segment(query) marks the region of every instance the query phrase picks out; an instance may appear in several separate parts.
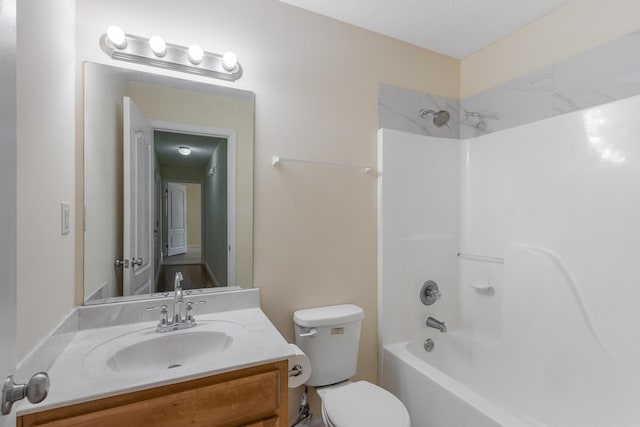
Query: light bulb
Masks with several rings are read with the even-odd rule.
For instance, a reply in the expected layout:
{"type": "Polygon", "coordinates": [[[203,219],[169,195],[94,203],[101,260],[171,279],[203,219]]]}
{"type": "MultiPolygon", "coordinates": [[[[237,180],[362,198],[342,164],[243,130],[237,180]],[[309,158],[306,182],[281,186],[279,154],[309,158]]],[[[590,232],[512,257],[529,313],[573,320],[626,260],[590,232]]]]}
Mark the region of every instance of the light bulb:
{"type": "Polygon", "coordinates": [[[203,50],[199,45],[195,44],[194,44],[189,47],[188,52],[190,61],[194,64],[199,64],[202,60],[204,55],[204,51],[203,50]]]}
{"type": "Polygon", "coordinates": [[[152,50],[156,56],[161,57],[165,55],[166,51],[166,44],[162,37],[155,35],[156,36],[152,36],[149,40],[149,45],[152,50]]]}
{"type": "Polygon", "coordinates": [[[126,45],[126,37],[124,31],[119,27],[114,25],[108,27],[106,32],[107,38],[115,47],[119,49],[123,49],[126,45]]]}
{"type": "Polygon", "coordinates": [[[180,146],[178,149],[179,154],[186,156],[191,154],[191,148],[186,146],[180,146]]]}
{"type": "Polygon", "coordinates": [[[237,59],[236,55],[232,52],[226,52],[223,56],[222,63],[223,61],[223,67],[226,71],[231,72],[232,72],[236,69],[237,63],[237,59]]]}

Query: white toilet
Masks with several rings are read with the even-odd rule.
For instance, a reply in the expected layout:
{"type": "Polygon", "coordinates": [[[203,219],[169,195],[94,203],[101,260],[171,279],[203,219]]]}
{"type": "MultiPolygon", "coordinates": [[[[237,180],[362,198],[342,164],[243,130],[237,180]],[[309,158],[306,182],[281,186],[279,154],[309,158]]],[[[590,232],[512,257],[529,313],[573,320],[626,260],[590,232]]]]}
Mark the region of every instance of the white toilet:
{"type": "Polygon", "coordinates": [[[306,385],[315,387],[322,401],[322,419],[328,427],[410,427],[410,418],[407,410],[400,400],[382,388],[365,381],[352,382],[348,379],[356,373],[361,322],[364,315],[362,308],[355,305],[347,304],[301,310],[294,312],[296,344],[310,358],[312,374],[306,385]]]}

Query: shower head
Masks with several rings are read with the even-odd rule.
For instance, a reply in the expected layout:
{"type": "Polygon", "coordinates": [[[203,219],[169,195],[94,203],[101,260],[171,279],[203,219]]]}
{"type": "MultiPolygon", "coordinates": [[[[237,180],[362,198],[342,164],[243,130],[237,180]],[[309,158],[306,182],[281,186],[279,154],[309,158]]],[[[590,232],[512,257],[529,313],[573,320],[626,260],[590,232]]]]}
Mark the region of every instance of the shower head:
{"type": "Polygon", "coordinates": [[[432,110],[426,110],[422,109],[419,113],[420,117],[424,119],[430,114],[433,114],[433,123],[436,127],[440,127],[444,126],[449,122],[450,118],[450,113],[445,110],[436,111],[432,110]]]}

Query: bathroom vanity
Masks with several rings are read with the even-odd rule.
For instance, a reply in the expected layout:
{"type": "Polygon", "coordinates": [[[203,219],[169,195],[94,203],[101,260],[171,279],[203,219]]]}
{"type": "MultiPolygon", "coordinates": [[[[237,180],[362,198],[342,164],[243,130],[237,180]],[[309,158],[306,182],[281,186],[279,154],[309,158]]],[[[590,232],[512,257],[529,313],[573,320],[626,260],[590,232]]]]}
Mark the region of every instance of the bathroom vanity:
{"type": "Polygon", "coordinates": [[[288,383],[287,359],[290,350],[286,342],[259,308],[259,290],[251,289],[196,296],[191,299],[208,302],[199,306],[195,326],[188,329],[157,333],[159,311],[146,310],[169,301],[148,300],[78,308],[62,326],[23,363],[25,371],[46,370],[52,381],[48,399],[37,405],[22,402],[17,406],[18,427],[43,426],[174,426],[179,425],[202,426],[286,426],[288,415],[288,383]]]}
{"type": "Polygon", "coordinates": [[[18,418],[18,427],[44,426],[84,426],[99,427],[122,426],[155,426],[153,427],[186,425],[195,426],[237,426],[266,427],[285,426],[287,422],[287,364],[286,360],[178,383],[100,399],[26,415],[18,418]]]}

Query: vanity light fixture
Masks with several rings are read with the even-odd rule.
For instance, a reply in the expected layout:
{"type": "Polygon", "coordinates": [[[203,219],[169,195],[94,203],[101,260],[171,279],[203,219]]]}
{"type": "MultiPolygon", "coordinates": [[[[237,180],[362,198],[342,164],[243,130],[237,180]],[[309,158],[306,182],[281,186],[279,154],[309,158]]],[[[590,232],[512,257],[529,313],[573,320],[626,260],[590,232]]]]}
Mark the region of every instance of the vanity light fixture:
{"type": "Polygon", "coordinates": [[[203,50],[199,45],[195,44],[193,44],[188,48],[189,59],[192,63],[196,65],[200,64],[202,60],[204,55],[204,51],[203,50]]]}
{"type": "Polygon", "coordinates": [[[237,59],[236,55],[232,52],[227,52],[223,54],[223,60],[222,58],[223,67],[226,71],[231,72],[232,72],[236,69],[237,65],[237,59]]]}
{"type": "Polygon", "coordinates": [[[188,47],[166,43],[160,36],[154,36],[149,39],[135,35],[127,34],[120,28],[116,26],[110,26],[100,39],[100,46],[105,53],[113,59],[132,62],[210,77],[231,81],[236,81],[242,76],[243,70],[234,53],[228,51],[223,55],[204,51],[200,46],[194,44],[188,47]]]}
{"type": "Polygon", "coordinates": [[[191,154],[191,148],[187,146],[180,146],[178,149],[178,153],[184,156],[187,156],[191,154]]]}
{"type": "Polygon", "coordinates": [[[149,46],[153,52],[157,57],[163,57],[166,53],[166,43],[162,37],[155,35],[156,36],[152,36],[149,40],[149,46]]]}
{"type": "Polygon", "coordinates": [[[126,37],[124,31],[119,27],[114,25],[107,28],[106,36],[110,43],[115,47],[119,49],[124,49],[126,46],[126,37]]]}

